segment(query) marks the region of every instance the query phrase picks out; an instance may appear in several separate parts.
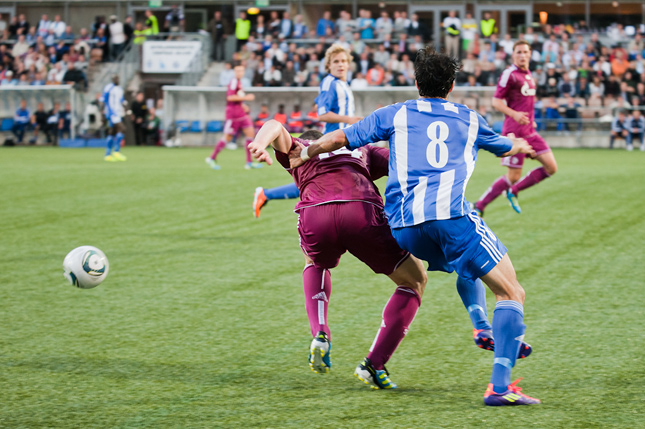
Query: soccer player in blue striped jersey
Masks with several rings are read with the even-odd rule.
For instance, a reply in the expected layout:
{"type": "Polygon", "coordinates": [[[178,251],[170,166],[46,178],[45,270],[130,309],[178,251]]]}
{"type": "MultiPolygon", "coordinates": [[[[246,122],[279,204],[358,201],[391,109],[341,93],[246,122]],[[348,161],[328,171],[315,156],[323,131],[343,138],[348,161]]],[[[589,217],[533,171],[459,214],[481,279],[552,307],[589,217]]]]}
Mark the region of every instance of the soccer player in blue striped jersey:
{"type": "Polygon", "coordinates": [[[120,148],[124,137],[125,129],[123,122],[123,117],[125,116],[124,103],[124,94],[123,90],[119,85],[119,75],[114,75],[111,83],[105,86],[103,91],[104,113],[109,125],[105,157],[104,161],[125,161],[126,157],[120,153],[120,148]]]}
{"type": "Polygon", "coordinates": [[[300,145],[290,153],[291,165],[294,169],[313,156],[343,148],[354,149],[375,141],[386,140],[390,142],[389,174],[386,190],[385,210],[394,238],[403,249],[428,262],[430,271],[457,272],[460,278],[474,284],[479,278],[490,287],[497,300],[493,322],[495,338],[494,360],[491,379],[484,396],[484,404],[494,406],[539,404],[538,400],[522,393],[516,382],[511,383],[510,378],[525,332],[523,317],[524,290],[517,280],[514,269],[505,247],[480,217],[471,211],[464,195],[467,184],[473,172],[480,147],[502,157],[519,153],[536,154],[525,140],[499,136],[494,133],[482,117],[466,106],[449,102],[446,98],[454,86],[454,80],[459,66],[457,61],[428,47],[419,51],[415,63],[415,75],[420,98],[379,109],[355,125],[328,134],[309,146],[300,145]]]}
{"type": "MultiPolygon", "coordinates": [[[[347,82],[348,73],[350,69],[352,58],[349,51],[339,44],[334,44],[326,50],[324,60],[325,68],[329,73],[320,83],[319,94],[315,100],[319,120],[325,123],[323,133],[327,133],[339,129],[343,129],[359,121],[360,117],[355,116],[355,107],[353,93],[347,82]]],[[[266,189],[260,187],[256,188],[253,203],[254,216],[258,219],[262,208],[268,201],[275,199],[287,199],[298,198],[300,192],[294,183],[274,188],[266,189]]]]}

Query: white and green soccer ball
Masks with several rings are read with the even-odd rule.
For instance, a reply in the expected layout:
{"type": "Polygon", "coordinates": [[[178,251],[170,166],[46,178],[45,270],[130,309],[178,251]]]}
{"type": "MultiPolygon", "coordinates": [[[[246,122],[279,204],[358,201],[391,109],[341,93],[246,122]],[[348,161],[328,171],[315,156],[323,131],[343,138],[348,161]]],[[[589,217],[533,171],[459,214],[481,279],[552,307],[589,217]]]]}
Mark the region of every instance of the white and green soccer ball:
{"type": "Polygon", "coordinates": [[[64,274],[65,278],[73,285],[79,288],[86,289],[90,289],[96,287],[104,281],[109,271],[109,263],[107,258],[101,250],[92,246],[81,246],[68,253],[63,262],[64,274]]]}

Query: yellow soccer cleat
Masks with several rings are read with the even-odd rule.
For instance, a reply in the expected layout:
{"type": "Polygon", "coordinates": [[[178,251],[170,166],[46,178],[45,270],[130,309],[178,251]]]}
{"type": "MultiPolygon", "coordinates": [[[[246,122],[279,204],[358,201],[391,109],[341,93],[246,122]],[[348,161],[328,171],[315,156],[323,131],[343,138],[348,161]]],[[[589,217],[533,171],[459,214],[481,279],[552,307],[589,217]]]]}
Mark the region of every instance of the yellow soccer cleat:
{"type": "Polygon", "coordinates": [[[112,156],[118,161],[126,161],[127,159],[126,157],[119,152],[114,152],[112,156]]]}
{"type": "Polygon", "coordinates": [[[117,161],[116,160],[112,155],[108,155],[104,157],[104,161],[113,162],[117,161]]]}

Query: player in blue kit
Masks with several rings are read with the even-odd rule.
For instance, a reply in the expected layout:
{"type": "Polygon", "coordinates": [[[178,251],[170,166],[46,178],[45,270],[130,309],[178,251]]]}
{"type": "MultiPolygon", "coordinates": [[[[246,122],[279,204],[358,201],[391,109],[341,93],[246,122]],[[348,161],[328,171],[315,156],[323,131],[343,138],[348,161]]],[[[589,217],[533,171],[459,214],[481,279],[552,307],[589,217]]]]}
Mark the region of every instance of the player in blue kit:
{"type": "Polygon", "coordinates": [[[353,126],[333,132],[307,147],[299,146],[290,153],[291,166],[295,168],[315,155],[336,150],[345,146],[351,150],[375,141],[388,140],[390,144],[389,174],[385,195],[385,210],[394,238],[403,249],[428,262],[430,271],[456,272],[464,280],[475,283],[479,278],[490,287],[497,300],[493,322],[495,337],[494,359],[491,379],[484,396],[484,404],[494,406],[540,404],[539,400],[523,394],[515,381],[511,384],[510,377],[524,336],[523,309],[525,293],[518,281],[505,247],[479,216],[471,210],[464,193],[475,166],[478,149],[484,149],[499,156],[509,156],[519,153],[536,154],[525,140],[498,136],[488,125],[482,117],[466,106],[449,102],[446,98],[452,90],[459,65],[457,61],[430,48],[419,50],[415,64],[415,75],[420,98],[381,108],[353,126]]]}
{"type": "MultiPolygon", "coordinates": [[[[315,100],[317,106],[318,119],[325,124],[323,133],[328,133],[338,129],[342,129],[357,122],[362,118],[355,116],[355,109],[353,93],[347,82],[348,73],[350,69],[352,57],[349,51],[339,44],[332,44],[325,53],[325,68],[330,72],[320,83],[319,94],[315,100]]],[[[267,189],[260,187],[256,188],[253,203],[254,217],[259,218],[261,209],[269,201],[273,199],[290,199],[299,197],[299,189],[292,183],[275,188],[267,189]]]]}
{"type": "Polygon", "coordinates": [[[106,153],[104,159],[106,161],[126,161],[126,157],[120,153],[121,144],[123,140],[125,131],[125,127],[123,123],[123,117],[125,116],[124,103],[124,94],[123,90],[119,85],[119,75],[114,75],[112,79],[112,83],[105,85],[103,92],[103,100],[105,107],[104,113],[110,127],[107,138],[106,153]]]}

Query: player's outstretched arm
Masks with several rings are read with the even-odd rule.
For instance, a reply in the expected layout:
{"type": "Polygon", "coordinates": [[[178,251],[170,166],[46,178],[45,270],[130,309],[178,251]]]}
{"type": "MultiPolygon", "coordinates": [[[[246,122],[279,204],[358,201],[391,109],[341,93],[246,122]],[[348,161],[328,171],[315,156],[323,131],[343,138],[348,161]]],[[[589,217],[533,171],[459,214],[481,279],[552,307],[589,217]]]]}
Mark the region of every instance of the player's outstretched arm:
{"type": "Polygon", "coordinates": [[[345,123],[351,125],[358,122],[363,118],[359,117],[356,117],[344,115],[340,115],[336,113],[332,112],[327,112],[321,115],[320,115],[318,119],[323,122],[332,123],[345,123]]]}
{"type": "Polygon", "coordinates": [[[259,162],[266,162],[269,166],[273,163],[272,159],[266,149],[270,145],[276,150],[286,154],[290,151],[292,139],[290,135],[283,125],[277,121],[272,119],[266,122],[258,132],[255,138],[248,146],[251,153],[259,162]]]}
{"type": "Polygon", "coordinates": [[[510,139],[514,146],[507,152],[501,155],[503,157],[510,156],[514,155],[518,153],[523,153],[528,155],[529,157],[534,158],[536,155],[536,153],[532,146],[525,140],[522,138],[515,138],[513,134],[509,134],[507,137],[510,139]]]}
{"type": "Polygon", "coordinates": [[[317,155],[337,150],[345,146],[348,142],[344,133],[341,129],[328,134],[327,134],[307,147],[301,144],[299,144],[289,152],[290,167],[295,168],[301,165],[309,159],[317,155]]]}

